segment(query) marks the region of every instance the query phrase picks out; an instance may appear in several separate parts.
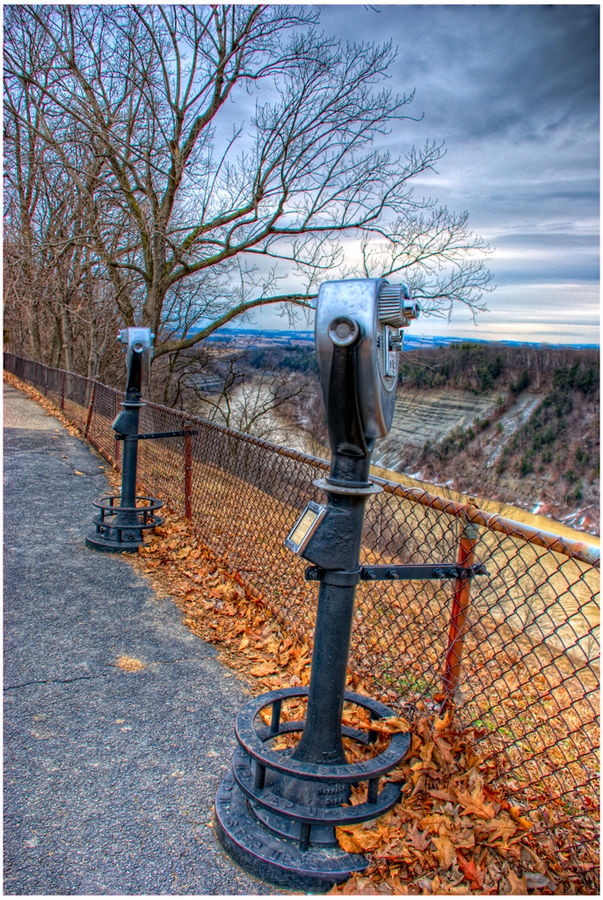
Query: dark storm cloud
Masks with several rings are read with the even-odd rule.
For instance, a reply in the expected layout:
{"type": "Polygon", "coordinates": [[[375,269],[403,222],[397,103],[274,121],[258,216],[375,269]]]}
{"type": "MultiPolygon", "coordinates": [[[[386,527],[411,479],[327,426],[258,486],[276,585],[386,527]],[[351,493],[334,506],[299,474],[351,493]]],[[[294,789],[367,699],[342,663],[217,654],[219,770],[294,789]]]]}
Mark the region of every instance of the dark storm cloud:
{"type": "MultiPolygon", "coordinates": [[[[468,209],[472,227],[495,248],[490,263],[498,290],[487,301],[493,313],[479,317],[485,337],[506,329],[508,338],[515,327],[524,337],[540,316],[546,316],[546,339],[553,340],[554,323],[563,321],[566,307],[589,309],[582,321],[591,328],[599,273],[598,199],[599,195],[599,11],[596,5],[448,5],[320,6],[322,26],[329,34],[352,41],[392,41],[399,48],[388,85],[396,93],[415,91],[412,113],[424,115],[420,122],[401,122],[387,143],[391,151],[404,150],[409,142],[420,145],[427,139],[443,140],[448,150],[437,171],[418,180],[417,190],[454,209],[468,209]],[[544,306],[538,298],[548,282],[544,306]],[[553,304],[559,303],[558,315],[552,315],[553,304]]],[[[597,335],[584,330],[582,338],[597,341],[597,335]]]]}
{"type": "Polygon", "coordinates": [[[326,30],[350,40],[392,40],[399,48],[392,89],[416,89],[416,108],[425,112],[427,123],[445,125],[447,140],[462,135],[464,139],[492,135],[537,140],[541,134],[562,130],[582,116],[589,122],[598,115],[599,12],[597,6],[388,6],[383,7],[337,6],[321,7],[321,23],[326,30]]]}

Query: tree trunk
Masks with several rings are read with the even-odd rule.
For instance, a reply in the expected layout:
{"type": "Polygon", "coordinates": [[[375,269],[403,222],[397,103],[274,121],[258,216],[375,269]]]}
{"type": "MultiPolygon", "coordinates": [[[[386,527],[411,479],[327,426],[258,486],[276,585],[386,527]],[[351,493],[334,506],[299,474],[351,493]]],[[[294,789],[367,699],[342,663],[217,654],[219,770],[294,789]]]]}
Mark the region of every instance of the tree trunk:
{"type": "Polygon", "coordinates": [[[65,362],[65,368],[69,371],[73,371],[73,336],[68,304],[68,300],[66,297],[61,305],[60,315],[61,317],[61,328],[65,362]]]}

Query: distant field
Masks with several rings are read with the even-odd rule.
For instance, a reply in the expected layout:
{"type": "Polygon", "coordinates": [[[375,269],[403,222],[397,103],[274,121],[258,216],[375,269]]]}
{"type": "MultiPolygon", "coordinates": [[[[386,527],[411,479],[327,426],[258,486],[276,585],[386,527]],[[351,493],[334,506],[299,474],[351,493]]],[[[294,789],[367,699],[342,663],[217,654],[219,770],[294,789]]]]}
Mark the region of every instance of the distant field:
{"type": "MultiPolygon", "coordinates": [[[[548,517],[533,514],[526,510],[509,504],[501,503],[487,499],[479,498],[479,506],[486,512],[497,514],[528,525],[534,528],[550,532],[574,540],[581,541],[599,547],[601,542],[599,536],[579,531],[548,517]]],[[[461,502],[468,502],[469,496],[449,489],[448,487],[419,481],[408,476],[373,464],[371,471],[377,476],[390,481],[412,487],[419,487],[433,494],[440,495],[461,502]]]]}
{"type": "MultiPolygon", "coordinates": [[[[561,554],[520,541],[510,555],[510,549],[495,533],[481,528],[482,536],[478,549],[478,558],[494,571],[502,573],[507,585],[506,590],[496,590],[491,597],[491,586],[480,590],[474,601],[489,608],[495,619],[503,621],[515,634],[528,633],[534,627],[538,636],[545,634],[560,650],[579,653],[597,666],[599,655],[598,632],[600,620],[600,571],[582,562],[571,560],[561,554]],[[524,575],[532,570],[540,585],[526,595],[524,575]]],[[[532,514],[515,506],[479,499],[480,509],[527,525],[535,529],[599,547],[601,538],[568,527],[550,518],[532,514]]],[[[402,474],[372,466],[373,475],[407,486],[416,487],[458,502],[467,502],[467,496],[443,487],[417,481],[402,474]]]]}

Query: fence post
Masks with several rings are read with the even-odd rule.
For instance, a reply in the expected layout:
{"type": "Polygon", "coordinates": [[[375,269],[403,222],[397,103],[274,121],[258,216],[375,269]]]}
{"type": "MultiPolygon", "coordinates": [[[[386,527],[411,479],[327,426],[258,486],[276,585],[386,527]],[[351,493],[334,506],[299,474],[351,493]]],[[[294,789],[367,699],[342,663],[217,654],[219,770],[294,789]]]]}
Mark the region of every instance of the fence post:
{"type": "MultiPolygon", "coordinates": [[[[467,613],[469,605],[472,579],[456,579],[453,598],[443,681],[443,692],[445,696],[442,709],[449,708],[453,705],[455,691],[458,687],[460,678],[466,628],[467,613]]],[[[469,568],[474,564],[475,548],[479,538],[478,527],[465,515],[460,535],[457,558],[458,565],[469,568]]],[[[473,508],[468,504],[467,510],[473,508]]]]}
{"type": "MultiPolygon", "coordinates": [[[[184,436],[184,514],[187,519],[192,519],[191,498],[192,466],[192,436],[187,430],[184,436]]],[[[183,429],[186,429],[186,422],[183,420],[183,429]]]]}
{"type": "Polygon", "coordinates": [[[92,381],[92,386],[87,417],[84,433],[84,436],[87,440],[90,426],[92,418],[94,402],[96,386],[96,382],[92,381]]]}
{"type": "MultiPolygon", "coordinates": [[[[119,467],[119,461],[120,457],[119,450],[119,442],[117,436],[117,432],[113,430],[114,438],[114,463],[118,469],[119,467]]],[[[117,417],[119,409],[119,402],[117,393],[115,390],[114,395],[114,422],[117,417]]]]}
{"type": "Polygon", "coordinates": [[[65,389],[66,374],[63,370],[61,377],[61,394],[60,407],[61,411],[64,411],[65,389]]]}

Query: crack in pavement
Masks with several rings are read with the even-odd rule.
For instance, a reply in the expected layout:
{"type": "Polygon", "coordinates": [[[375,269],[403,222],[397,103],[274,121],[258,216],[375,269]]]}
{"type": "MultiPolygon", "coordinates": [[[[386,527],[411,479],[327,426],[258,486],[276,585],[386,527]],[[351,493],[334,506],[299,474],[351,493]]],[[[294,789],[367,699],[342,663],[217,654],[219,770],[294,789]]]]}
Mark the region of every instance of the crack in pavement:
{"type": "MultiPolygon", "coordinates": [[[[2,690],[6,691],[17,690],[21,688],[34,685],[67,684],[82,680],[91,680],[102,677],[105,677],[113,673],[107,671],[88,675],[84,675],[61,679],[59,678],[35,680],[4,686],[2,690]]],[[[158,661],[143,664],[141,668],[132,672],[116,663],[106,663],[107,669],[114,669],[131,674],[138,674],[144,670],[194,659],[198,660],[203,659],[209,659],[213,658],[209,655],[200,657],[180,657],[172,660],[158,661]]]]}
{"type": "Polygon", "coordinates": [[[104,676],[111,674],[107,672],[105,673],[97,673],[93,675],[86,675],[63,679],[48,679],[34,680],[13,685],[4,686],[3,691],[15,690],[32,685],[57,684],[66,684],[81,680],[89,680],[104,676]]]}

